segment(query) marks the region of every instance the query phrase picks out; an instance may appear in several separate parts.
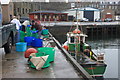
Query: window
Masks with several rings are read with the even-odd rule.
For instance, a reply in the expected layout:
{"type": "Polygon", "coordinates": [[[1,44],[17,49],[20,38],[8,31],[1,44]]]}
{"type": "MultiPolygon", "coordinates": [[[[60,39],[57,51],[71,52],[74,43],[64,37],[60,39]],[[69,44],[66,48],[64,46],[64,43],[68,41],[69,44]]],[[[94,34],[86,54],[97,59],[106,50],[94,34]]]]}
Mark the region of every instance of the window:
{"type": "Polygon", "coordinates": [[[111,4],[114,2],[109,2],[111,4]]]}
{"type": "Polygon", "coordinates": [[[120,1],[117,3],[120,4],[120,1]]]}
{"type": "Polygon", "coordinates": [[[11,4],[9,8],[10,10],[11,12],[12,10],[12,6],[11,4]]]}
{"type": "Polygon", "coordinates": [[[26,12],[27,14],[27,10],[26,8],[26,12]]]}
{"type": "Polygon", "coordinates": [[[91,7],[91,4],[89,4],[89,7],[91,7]]]}
{"type": "Polygon", "coordinates": [[[74,43],[75,40],[74,37],[71,37],[70,40],[71,43],[74,43]]]}
{"type": "Polygon", "coordinates": [[[30,8],[29,11],[30,13],[30,8]]]}
{"type": "Polygon", "coordinates": [[[100,1],[100,4],[102,4],[102,1],[100,1]]]}
{"type": "Polygon", "coordinates": [[[102,8],[105,8],[105,6],[102,6],[102,8]]]}
{"type": "Polygon", "coordinates": [[[14,9],[14,12],[16,12],[16,9],[14,9]]]}
{"type": "Polygon", "coordinates": [[[109,9],[111,9],[111,6],[109,6],[109,9]]]}
{"type": "Polygon", "coordinates": [[[118,4],[118,2],[115,2],[115,4],[118,4]]]}
{"type": "Polygon", "coordinates": [[[96,5],[97,9],[99,6],[97,3],[96,5]]]}
{"type": "Polygon", "coordinates": [[[23,13],[24,15],[24,7],[22,11],[23,13]]]}
{"type": "Polygon", "coordinates": [[[106,7],[106,5],[104,5],[104,10],[106,7]]]}
{"type": "Polygon", "coordinates": [[[34,19],[38,19],[38,16],[36,15],[34,15],[34,19]]]}
{"type": "Polygon", "coordinates": [[[91,6],[92,7],[94,7],[93,3],[91,6]]]}
{"type": "Polygon", "coordinates": [[[114,6],[111,6],[112,9],[114,9],[114,6]]]}
{"type": "Polygon", "coordinates": [[[97,4],[95,4],[94,6],[96,9],[97,5],[97,4]]]}
{"type": "Polygon", "coordinates": [[[112,2],[115,4],[116,4],[116,2],[112,2]]]}
{"type": "Polygon", "coordinates": [[[0,14],[1,12],[1,6],[0,8],[0,14]]]}
{"type": "Polygon", "coordinates": [[[117,8],[117,6],[113,6],[115,7],[116,10],[117,8]]]}
{"type": "Polygon", "coordinates": [[[26,2],[24,4],[26,7],[26,2]]]}
{"type": "Polygon", "coordinates": [[[16,11],[17,12],[15,8],[14,10],[14,15],[16,15],[16,11]]]}
{"type": "Polygon", "coordinates": [[[20,9],[18,7],[17,11],[20,12],[20,9]]]}
{"type": "Polygon", "coordinates": [[[23,11],[22,13],[22,8],[20,8],[20,12],[22,15],[23,11]]]}

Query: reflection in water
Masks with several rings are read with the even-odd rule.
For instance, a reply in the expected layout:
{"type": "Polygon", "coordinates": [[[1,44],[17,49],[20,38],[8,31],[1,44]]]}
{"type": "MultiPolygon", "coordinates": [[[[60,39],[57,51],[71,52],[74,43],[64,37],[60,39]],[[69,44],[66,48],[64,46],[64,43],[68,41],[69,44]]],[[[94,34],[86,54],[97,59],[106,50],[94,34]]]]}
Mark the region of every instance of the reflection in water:
{"type": "Polygon", "coordinates": [[[92,48],[94,53],[98,53],[101,52],[105,53],[105,62],[107,63],[107,67],[105,72],[103,76],[105,77],[103,78],[118,78],[118,42],[120,39],[118,38],[116,39],[108,39],[104,40],[106,39],[102,40],[90,40],[86,42],[90,45],[91,45],[92,48]]]}
{"type": "Polygon", "coordinates": [[[105,71],[104,78],[118,78],[118,44],[117,40],[112,39],[114,40],[105,41],[101,42],[103,41],[88,41],[88,43],[92,46],[93,50],[94,53],[98,53],[101,52],[105,53],[105,61],[107,64],[106,73],[105,71]],[[98,47],[98,49],[95,48],[98,47]],[[104,43],[105,42],[107,43],[104,43]]]}

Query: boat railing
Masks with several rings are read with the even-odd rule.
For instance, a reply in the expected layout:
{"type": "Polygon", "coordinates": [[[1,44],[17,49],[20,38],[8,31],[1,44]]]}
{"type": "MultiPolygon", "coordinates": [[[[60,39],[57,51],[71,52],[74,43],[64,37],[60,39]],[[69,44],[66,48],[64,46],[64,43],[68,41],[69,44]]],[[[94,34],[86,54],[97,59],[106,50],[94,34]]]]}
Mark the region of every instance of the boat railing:
{"type": "Polygon", "coordinates": [[[102,62],[104,62],[104,54],[99,53],[98,55],[97,53],[97,61],[102,62]]]}

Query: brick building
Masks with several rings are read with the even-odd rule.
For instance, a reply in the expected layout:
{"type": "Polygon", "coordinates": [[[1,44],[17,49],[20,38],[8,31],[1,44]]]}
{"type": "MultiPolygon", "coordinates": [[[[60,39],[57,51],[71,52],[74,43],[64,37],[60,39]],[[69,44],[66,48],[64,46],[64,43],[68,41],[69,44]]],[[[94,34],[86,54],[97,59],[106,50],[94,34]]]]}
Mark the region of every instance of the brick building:
{"type": "Polygon", "coordinates": [[[67,17],[68,19],[67,13],[63,13],[59,11],[37,11],[29,13],[29,16],[31,20],[35,20],[46,21],[67,21],[68,20],[67,17]]]}
{"type": "Polygon", "coordinates": [[[1,2],[2,6],[2,21],[3,19],[2,23],[4,24],[9,23],[12,18],[14,14],[13,10],[14,12],[14,7],[13,3],[8,1],[9,2],[1,2]]]}
{"type": "MultiPolygon", "coordinates": [[[[67,3],[59,1],[59,2],[57,1],[49,0],[50,2],[48,3],[40,1],[42,2],[37,1],[39,0],[34,0],[34,2],[26,2],[14,3],[14,14],[16,15],[20,15],[21,17],[28,16],[28,13],[35,11],[45,10],[49,10],[60,11],[71,9],[71,4],[73,1],[71,0],[72,1],[68,3],[67,3]]],[[[112,13],[112,16],[115,16],[119,14],[120,12],[119,7],[120,9],[120,2],[116,1],[117,2],[106,2],[102,0],[101,1],[97,0],[99,1],[90,1],[92,2],[85,1],[85,2],[83,1],[78,3],[74,3],[76,4],[78,8],[90,7],[94,8],[99,9],[102,11],[106,11],[104,10],[110,11],[111,9],[112,13]]],[[[103,15],[101,11],[101,13],[101,18],[104,18],[104,12],[103,15]]],[[[115,17],[111,17],[114,19],[115,19],[115,17]]],[[[67,0],[69,1],[71,1],[69,0],[67,0]]]]}

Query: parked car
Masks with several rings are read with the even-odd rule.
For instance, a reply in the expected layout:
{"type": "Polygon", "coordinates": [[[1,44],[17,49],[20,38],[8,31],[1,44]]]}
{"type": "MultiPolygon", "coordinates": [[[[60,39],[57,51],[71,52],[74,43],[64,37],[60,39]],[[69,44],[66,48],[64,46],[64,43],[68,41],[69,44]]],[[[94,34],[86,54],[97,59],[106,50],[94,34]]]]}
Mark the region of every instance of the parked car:
{"type": "Polygon", "coordinates": [[[83,18],[79,21],[84,22],[88,22],[90,20],[86,18],[83,18]]]}
{"type": "Polygon", "coordinates": [[[21,17],[20,19],[20,23],[22,23],[26,20],[30,21],[31,20],[27,17],[21,17]]]}
{"type": "Polygon", "coordinates": [[[95,22],[102,22],[102,20],[100,19],[95,19],[95,22]]]}
{"type": "Polygon", "coordinates": [[[112,22],[114,20],[110,18],[107,18],[103,21],[106,22],[112,22]]]}
{"type": "MultiPolygon", "coordinates": [[[[0,48],[2,48],[3,47],[6,53],[10,53],[12,49],[13,44],[14,46],[15,40],[15,36],[17,31],[16,26],[15,24],[8,24],[2,25],[2,19],[3,21],[2,17],[0,17],[0,48]]],[[[0,14],[1,16],[3,15],[5,14],[2,14],[1,2],[0,4],[0,14]]]]}

